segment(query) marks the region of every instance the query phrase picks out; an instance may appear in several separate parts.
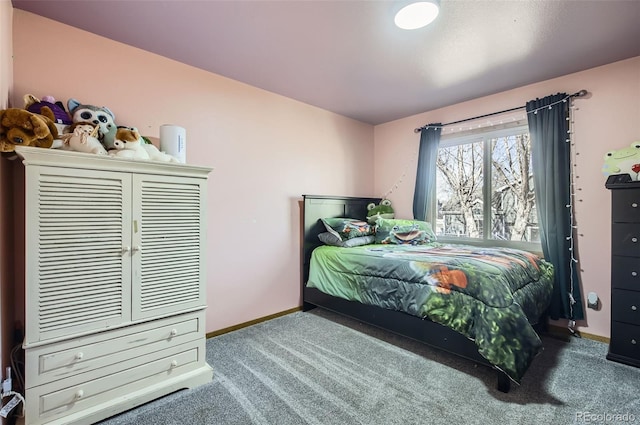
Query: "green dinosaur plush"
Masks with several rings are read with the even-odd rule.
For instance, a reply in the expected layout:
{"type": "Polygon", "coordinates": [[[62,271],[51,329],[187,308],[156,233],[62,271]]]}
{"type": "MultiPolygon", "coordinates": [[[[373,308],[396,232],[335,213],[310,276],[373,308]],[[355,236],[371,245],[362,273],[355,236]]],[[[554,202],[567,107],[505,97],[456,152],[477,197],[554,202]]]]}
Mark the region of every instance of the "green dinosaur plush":
{"type": "Polygon", "coordinates": [[[367,215],[367,220],[369,224],[375,224],[376,220],[380,217],[387,219],[394,219],[394,211],[391,205],[391,201],[387,199],[383,199],[378,206],[371,202],[367,207],[368,210],[367,215]]]}
{"type": "Polygon", "coordinates": [[[639,180],[640,170],[640,141],[635,141],[628,147],[617,150],[607,152],[604,157],[604,164],[602,168],[602,172],[606,176],[614,174],[629,174],[633,180],[639,180]]]}

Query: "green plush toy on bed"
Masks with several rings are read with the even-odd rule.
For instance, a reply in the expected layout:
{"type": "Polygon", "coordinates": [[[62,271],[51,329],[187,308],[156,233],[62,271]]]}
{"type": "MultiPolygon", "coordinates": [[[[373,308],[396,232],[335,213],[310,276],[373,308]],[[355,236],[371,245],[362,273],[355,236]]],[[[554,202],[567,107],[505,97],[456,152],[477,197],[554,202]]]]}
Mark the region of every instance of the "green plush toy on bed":
{"type": "Polygon", "coordinates": [[[374,203],[368,204],[367,209],[368,209],[367,216],[367,220],[369,224],[375,224],[378,218],[392,219],[395,217],[393,208],[391,206],[391,201],[387,199],[383,199],[377,207],[374,203]]]}

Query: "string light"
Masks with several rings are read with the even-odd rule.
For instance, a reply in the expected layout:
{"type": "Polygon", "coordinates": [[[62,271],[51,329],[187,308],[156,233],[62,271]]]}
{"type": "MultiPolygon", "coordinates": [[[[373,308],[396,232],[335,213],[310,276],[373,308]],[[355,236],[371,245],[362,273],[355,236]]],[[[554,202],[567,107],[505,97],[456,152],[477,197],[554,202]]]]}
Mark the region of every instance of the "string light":
{"type": "MultiPolygon", "coordinates": [[[[537,115],[538,111],[545,109],[551,110],[553,106],[561,103],[565,103],[573,97],[571,96],[567,96],[560,100],[527,112],[516,116],[511,116],[510,122],[520,121],[526,119],[527,115],[532,113],[537,115]]],[[[383,199],[388,199],[387,197],[392,194],[394,190],[398,188],[406,176],[409,166],[414,163],[418,155],[418,151],[416,151],[408,160],[401,175],[394,185],[384,194],[383,199]]],[[[475,125],[471,125],[464,127],[460,126],[454,127],[452,125],[447,134],[453,134],[457,132],[469,131],[495,125],[490,118],[485,121],[475,125]]],[[[429,125],[416,129],[416,133],[420,130],[437,129],[447,132],[446,125],[434,126],[436,125],[429,125]]],[[[570,144],[570,134],[565,141],[570,144]]],[[[572,122],[570,116],[566,116],[566,120],[572,122]]],[[[504,120],[499,120],[500,125],[504,125],[504,120]]],[[[577,109],[570,105],[570,109],[577,109]]]]}
{"type": "MultiPolygon", "coordinates": [[[[576,157],[580,153],[571,148],[570,165],[570,196],[569,203],[564,206],[569,209],[570,223],[570,233],[566,238],[569,243],[570,260],[569,265],[570,285],[568,297],[569,301],[569,315],[571,318],[568,323],[568,329],[572,335],[579,336],[575,331],[574,308],[576,301],[574,297],[574,268],[579,262],[576,256],[576,252],[574,248],[575,242],[574,238],[577,227],[574,222],[574,212],[573,205],[575,198],[574,181],[580,178],[574,171],[576,167],[576,157]]],[[[537,115],[538,111],[545,109],[552,110],[555,105],[569,103],[568,111],[565,119],[568,123],[567,135],[565,142],[570,144],[571,147],[576,145],[572,142],[574,118],[575,111],[580,109],[573,105],[573,96],[569,95],[560,100],[527,112],[517,118],[519,120],[523,120],[529,114],[537,115]]],[[[418,155],[418,150],[412,156],[411,161],[408,161],[400,178],[383,197],[385,199],[397,189],[406,175],[409,165],[414,162],[418,155]]],[[[465,129],[461,126],[457,127],[458,132],[471,130],[482,127],[482,122],[475,127],[471,125],[465,129]]],[[[445,125],[437,126],[430,125],[421,128],[420,130],[427,130],[431,128],[444,130],[445,125]]],[[[487,120],[485,123],[488,127],[493,125],[491,120],[487,120]]],[[[577,96],[584,96],[587,91],[581,91],[577,96]]],[[[449,134],[455,133],[456,129],[451,127],[449,134]]],[[[511,122],[516,121],[516,117],[512,115],[511,122]]],[[[499,124],[504,124],[502,119],[499,124]]]]}
{"type": "MultiPolygon", "coordinates": [[[[576,301],[573,295],[575,283],[574,280],[574,266],[579,262],[575,255],[574,245],[575,241],[574,239],[577,226],[575,223],[573,205],[576,199],[575,185],[574,181],[580,178],[575,174],[576,166],[576,160],[579,153],[575,149],[571,149],[570,160],[573,166],[570,169],[570,215],[570,233],[567,239],[569,242],[569,252],[571,253],[569,267],[570,286],[568,295],[569,301],[569,316],[571,319],[568,323],[568,328],[572,335],[579,336],[574,330],[576,323],[573,319],[574,315],[574,305],[576,301]]],[[[563,100],[564,104],[568,100],[570,101],[566,119],[568,126],[567,132],[568,136],[567,141],[571,143],[571,147],[576,145],[572,141],[574,132],[573,130],[574,116],[575,112],[578,108],[573,107],[573,98],[569,97],[563,100]]],[[[577,200],[582,203],[582,198],[577,200]]]]}
{"type": "Polygon", "coordinates": [[[475,130],[483,128],[489,128],[495,126],[503,125],[510,122],[522,121],[526,118],[526,114],[524,113],[505,121],[506,120],[502,120],[496,122],[489,120],[482,122],[478,124],[469,125],[464,127],[458,126],[425,126],[421,128],[421,130],[434,129],[440,128],[443,135],[452,135],[455,133],[475,130]]]}
{"type": "Polygon", "coordinates": [[[403,171],[401,175],[394,185],[382,196],[382,199],[389,199],[389,195],[391,195],[395,189],[397,189],[403,181],[406,176],[408,170],[410,165],[417,161],[417,156],[418,158],[419,151],[415,151],[407,161],[403,171]]]}
{"type": "MultiPolygon", "coordinates": [[[[527,112],[516,117],[515,116],[511,117],[511,122],[518,121],[526,118],[527,114],[531,114],[537,115],[538,111],[545,109],[552,110],[553,106],[570,101],[572,100],[573,96],[583,96],[586,92],[584,94],[580,93],[573,95],[568,95],[562,99],[545,106],[540,107],[527,112]]],[[[495,124],[488,118],[487,120],[478,124],[465,127],[458,126],[457,131],[461,132],[476,129],[483,127],[489,127],[495,124]]],[[[415,129],[416,132],[429,129],[440,129],[445,131],[446,124],[441,126],[429,125],[415,129]]],[[[569,109],[578,110],[578,108],[574,106],[571,101],[569,109]]],[[[455,132],[457,128],[450,128],[449,133],[455,132]]],[[[569,121],[572,119],[568,115],[565,120],[569,121]]],[[[503,119],[498,123],[503,124],[503,119]]]]}
{"type": "MultiPolygon", "coordinates": [[[[569,208],[570,226],[570,233],[566,238],[569,243],[570,260],[569,265],[570,286],[568,295],[570,319],[568,323],[568,328],[571,334],[575,336],[579,336],[575,331],[576,323],[574,319],[574,305],[576,301],[574,297],[574,266],[579,263],[574,249],[576,229],[573,204],[575,199],[575,186],[574,181],[580,178],[575,173],[576,165],[576,157],[580,154],[576,150],[570,148],[570,185],[569,204],[564,205],[569,208]]],[[[574,113],[580,109],[573,105],[573,96],[581,97],[587,94],[587,90],[582,90],[574,95],[569,95],[560,100],[527,112],[525,115],[521,116],[518,120],[524,119],[526,115],[532,113],[535,115],[541,110],[546,108],[551,111],[555,105],[570,102],[565,119],[568,123],[566,143],[570,143],[570,146],[576,146],[572,141],[573,135],[574,113]]],[[[407,163],[403,172],[399,179],[384,196],[383,198],[387,198],[402,182],[409,166],[417,156],[419,152],[415,152],[412,156],[412,161],[407,163]]],[[[431,128],[444,130],[445,125],[437,126],[430,125],[415,130],[427,130],[431,128]]],[[[486,120],[486,126],[493,126],[491,120],[486,120]]],[[[458,131],[462,132],[464,127],[458,126],[458,131]]],[[[473,130],[475,126],[470,126],[465,130],[473,130]]],[[[481,128],[483,123],[479,123],[476,128],[481,128]]],[[[456,128],[451,128],[450,134],[454,132],[456,128]]],[[[512,122],[516,121],[516,117],[511,117],[512,122]]],[[[578,192],[583,189],[577,188],[578,192]]],[[[500,124],[504,124],[501,119],[500,124]]],[[[582,198],[577,201],[582,202],[582,198]]]]}

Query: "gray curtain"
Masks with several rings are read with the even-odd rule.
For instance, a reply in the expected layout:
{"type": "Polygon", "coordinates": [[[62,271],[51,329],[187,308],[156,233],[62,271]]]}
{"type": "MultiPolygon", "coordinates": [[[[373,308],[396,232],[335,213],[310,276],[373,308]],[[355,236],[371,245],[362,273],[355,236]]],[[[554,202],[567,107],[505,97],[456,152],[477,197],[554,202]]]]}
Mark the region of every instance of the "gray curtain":
{"type": "Polygon", "coordinates": [[[434,194],[436,187],[436,161],[441,132],[441,123],[436,123],[428,125],[421,130],[417,172],[413,204],[413,215],[416,220],[428,221],[433,219],[429,216],[432,210],[431,205],[434,198],[434,194]]]}
{"type": "Polygon", "coordinates": [[[578,254],[570,248],[576,249],[570,238],[573,238],[571,198],[571,147],[569,129],[569,112],[570,100],[564,92],[527,102],[528,123],[532,146],[532,161],[536,202],[542,247],[545,258],[553,264],[555,275],[553,295],[548,315],[553,319],[562,319],[579,320],[585,318],[577,269],[578,265],[573,260],[578,254]]]}

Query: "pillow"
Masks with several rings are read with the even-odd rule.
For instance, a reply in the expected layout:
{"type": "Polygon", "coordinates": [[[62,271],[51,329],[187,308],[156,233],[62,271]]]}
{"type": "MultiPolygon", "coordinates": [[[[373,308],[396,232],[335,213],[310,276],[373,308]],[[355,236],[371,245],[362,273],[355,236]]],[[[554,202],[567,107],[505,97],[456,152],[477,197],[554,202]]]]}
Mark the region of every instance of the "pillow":
{"type": "Polygon", "coordinates": [[[375,237],[372,235],[357,237],[343,241],[341,238],[329,232],[323,232],[318,235],[318,237],[324,244],[332,246],[343,247],[352,247],[364,245],[371,244],[375,242],[375,237]]]}
{"type": "Polygon", "coordinates": [[[390,219],[380,218],[376,221],[375,238],[376,243],[383,244],[407,244],[416,245],[427,244],[436,241],[436,236],[431,227],[430,223],[416,220],[390,219]]]}
{"type": "Polygon", "coordinates": [[[370,225],[366,221],[348,218],[323,218],[322,221],[326,228],[327,232],[331,233],[338,237],[343,241],[350,239],[374,234],[374,226],[370,225]]]}

